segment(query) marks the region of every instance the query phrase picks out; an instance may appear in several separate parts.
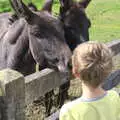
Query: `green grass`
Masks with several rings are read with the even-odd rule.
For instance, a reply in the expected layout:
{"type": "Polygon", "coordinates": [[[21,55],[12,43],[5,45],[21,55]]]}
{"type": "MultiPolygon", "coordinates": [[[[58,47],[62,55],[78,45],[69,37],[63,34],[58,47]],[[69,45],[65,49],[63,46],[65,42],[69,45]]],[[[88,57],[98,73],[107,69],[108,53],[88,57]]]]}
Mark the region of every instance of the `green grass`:
{"type": "MultiPolygon", "coordinates": [[[[92,1],[88,7],[86,11],[87,14],[91,21],[92,25],[90,29],[90,39],[92,40],[96,40],[104,42],[106,42],[117,39],[120,39],[120,0],[92,0],[92,1]]],[[[10,8],[10,6],[8,0],[0,0],[0,12],[4,12],[12,10],[10,8]]],[[[44,2],[44,0],[24,0],[28,2],[30,2],[31,1],[37,5],[38,9],[40,9],[44,2]]],[[[58,0],[54,0],[54,6],[53,8],[54,14],[58,13],[59,7],[58,0]]]]}
{"type": "MultiPolygon", "coordinates": [[[[9,5],[9,0],[0,0],[0,13],[3,12],[7,12],[12,10],[10,4],[9,5]]],[[[32,2],[36,5],[38,9],[41,9],[43,5],[45,0],[22,0],[25,1],[26,4],[30,2],[32,2]]],[[[54,4],[53,9],[55,13],[57,12],[58,13],[59,8],[59,4],[58,0],[54,0],[54,4]]]]}
{"type": "Polygon", "coordinates": [[[87,12],[90,19],[92,23],[92,26],[90,30],[90,39],[92,40],[96,40],[104,42],[106,42],[117,39],[120,39],[120,0],[92,0],[92,1],[87,9],[87,12]]]}

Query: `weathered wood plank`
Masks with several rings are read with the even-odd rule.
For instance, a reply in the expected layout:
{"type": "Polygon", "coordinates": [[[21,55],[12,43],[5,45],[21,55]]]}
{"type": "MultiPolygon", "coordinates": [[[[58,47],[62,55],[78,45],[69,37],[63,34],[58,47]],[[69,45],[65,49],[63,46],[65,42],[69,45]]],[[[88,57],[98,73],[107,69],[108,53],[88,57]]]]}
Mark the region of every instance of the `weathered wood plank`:
{"type": "Polygon", "coordinates": [[[45,69],[39,72],[37,72],[26,77],[25,78],[25,89],[26,93],[25,94],[26,98],[25,102],[26,100],[26,104],[28,104],[32,102],[38,98],[39,97],[45,95],[45,93],[46,93],[59,86],[67,81],[67,76],[61,73],[61,74],[57,72],[56,72],[53,70],[46,68],[48,69],[45,69]]]}
{"type": "Polygon", "coordinates": [[[115,70],[117,71],[112,72],[107,78],[105,83],[104,83],[103,87],[105,90],[109,90],[116,86],[120,83],[120,70],[115,70]]]}
{"type": "Polygon", "coordinates": [[[116,40],[106,43],[113,51],[115,56],[116,55],[119,53],[120,53],[120,40],[116,40]]]}
{"type": "Polygon", "coordinates": [[[24,120],[25,118],[24,110],[25,104],[25,87],[24,89],[25,84],[23,75],[13,70],[9,69],[5,69],[5,70],[0,71],[0,77],[1,85],[3,90],[2,90],[4,94],[3,94],[4,96],[0,98],[0,103],[1,101],[0,106],[1,104],[0,109],[1,109],[0,111],[4,114],[1,114],[1,119],[4,120],[24,120]]]}

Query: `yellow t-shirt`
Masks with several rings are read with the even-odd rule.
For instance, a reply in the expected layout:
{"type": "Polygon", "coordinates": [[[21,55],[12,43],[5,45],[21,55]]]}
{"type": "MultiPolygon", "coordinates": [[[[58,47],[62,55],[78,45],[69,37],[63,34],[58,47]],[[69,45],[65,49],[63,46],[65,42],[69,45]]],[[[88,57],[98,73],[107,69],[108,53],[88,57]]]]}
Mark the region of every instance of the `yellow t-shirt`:
{"type": "Polygon", "coordinates": [[[107,91],[106,95],[103,96],[99,98],[95,98],[91,100],[89,99],[85,99],[87,100],[80,98],[79,98],[75,100],[64,105],[63,106],[60,111],[60,114],[59,119],[62,120],[120,120],[120,98],[119,96],[115,91],[111,90],[112,91],[107,91]]]}

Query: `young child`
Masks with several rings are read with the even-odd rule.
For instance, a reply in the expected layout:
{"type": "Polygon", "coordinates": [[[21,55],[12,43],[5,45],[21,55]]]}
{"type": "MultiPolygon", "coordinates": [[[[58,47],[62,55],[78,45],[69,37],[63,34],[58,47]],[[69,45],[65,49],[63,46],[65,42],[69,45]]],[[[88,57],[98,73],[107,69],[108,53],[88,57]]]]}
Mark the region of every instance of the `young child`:
{"type": "Polygon", "coordinates": [[[112,69],[112,53],[111,51],[105,44],[96,42],[86,42],[84,43],[79,45],[74,51],[72,58],[73,72],[74,76],[80,79],[82,83],[82,96],[79,98],[75,100],[64,105],[63,106],[60,111],[60,117],[59,115],[60,120],[120,120],[120,100],[119,96],[116,92],[112,90],[108,91],[103,90],[101,86],[107,76],[108,76],[112,69]]]}

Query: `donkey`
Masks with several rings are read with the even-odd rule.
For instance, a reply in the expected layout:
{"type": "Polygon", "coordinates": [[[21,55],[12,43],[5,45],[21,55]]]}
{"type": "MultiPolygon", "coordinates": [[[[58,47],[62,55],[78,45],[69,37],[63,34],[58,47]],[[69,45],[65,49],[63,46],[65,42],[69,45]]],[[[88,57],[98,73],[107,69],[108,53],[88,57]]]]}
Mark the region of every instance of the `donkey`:
{"type": "MultiPolygon", "coordinates": [[[[22,1],[15,1],[13,2],[12,0],[10,1],[17,15],[21,17],[22,15],[22,18],[20,18],[13,23],[4,34],[1,35],[0,40],[1,51],[0,52],[1,56],[0,63],[0,69],[2,69],[8,67],[12,68],[19,71],[25,75],[30,74],[34,71],[33,64],[35,63],[39,63],[41,68],[51,67],[59,70],[60,71],[64,71],[66,68],[69,60],[71,56],[71,52],[64,38],[64,32],[60,21],[51,15],[47,9],[43,11],[43,10],[35,12],[31,11],[22,1]],[[29,58],[30,61],[31,59],[32,64],[30,64],[27,58],[29,58]],[[31,69],[27,68],[31,66],[31,69]],[[27,64],[29,65],[27,67],[26,63],[27,64]]],[[[7,28],[2,28],[2,25],[0,29],[0,30],[5,31],[3,30],[7,28]]]]}
{"type": "Polygon", "coordinates": [[[81,43],[89,40],[89,29],[91,25],[91,23],[87,16],[85,11],[91,0],[83,0],[79,2],[76,2],[72,0],[59,0],[61,5],[60,8],[60,18],[63,23],[64,27],[65,37],[68,44],[72,51],[73,51],[76,46],[81,43]]]}
{"type": "MultiPolygon", "coordinates": [[[[61,21],[57,19],[50,14],[48,9],[44,6],[41,11],[32,11],[21,1],[23,0],[10,0],[10,2],[16,14],[17,16],[18,14],[19,19],[15,21],[8,27],[8,24],[4,26],[4,20],[0,28],[1,33],[0,34],[0,69],[9,68],[16,70],[20,72],[25,75],[28,75],[34,72],[35,72],[35,67],[36,63],[39,63],[40,67],[40,69],[43,69],[47,67],[52,68],[63,73],[67,73],[68,68],[67,68],[69,60],[71,56],[71,51],[65,40],[64,35],[64,31],[61,24],[61,21]]],[[[49,113],[50,109],[47,112],[49,113]]],[[[47,94],[46,97],[47,99],[47,94]]]]}

